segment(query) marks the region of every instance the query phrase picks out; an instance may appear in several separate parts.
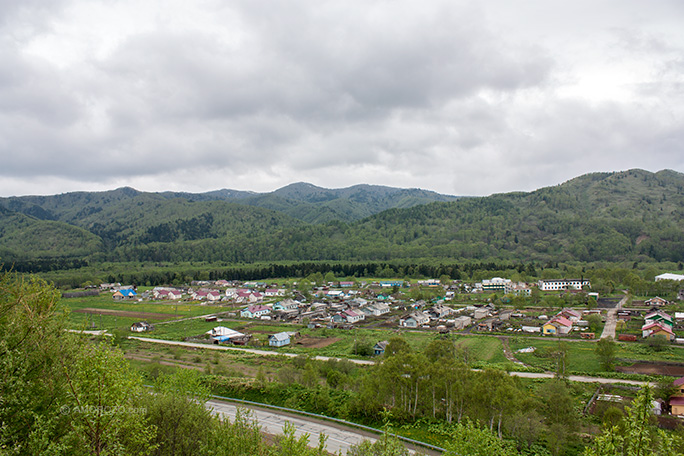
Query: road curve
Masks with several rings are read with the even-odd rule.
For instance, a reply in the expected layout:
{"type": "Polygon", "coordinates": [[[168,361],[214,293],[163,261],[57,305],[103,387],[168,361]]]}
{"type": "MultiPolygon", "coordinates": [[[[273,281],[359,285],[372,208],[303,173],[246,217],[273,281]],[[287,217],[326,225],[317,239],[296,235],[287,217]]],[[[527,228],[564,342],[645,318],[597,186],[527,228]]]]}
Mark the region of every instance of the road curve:
{"type": "MultiPolygon", "coordinates": [[[[327,436],[326,449],[331,453],[340,454],[346,454],[351,447],[359,444],[365,440],[373,442],[377,441],[378,435],[363,430],[309,417],[304,417],[281,411],[276,411],[249,405],[239,404],[213,399],[206,403],[207,407],[215,413],[234,421],[238,409],[248,410],[250,419],[260,425],[262,432],[274,435],[283,434],[285,423],[289,422],[294,425],[297,438],[308,433],[310,446],[317,446],[320,433],[327,436]]],[[[441,455],[436,451],[421,449],[422,453],[429,455],[441,455]]],[[[408,444],[407,447],[412,454],[416,454],[414,449],[408,444]]]]}

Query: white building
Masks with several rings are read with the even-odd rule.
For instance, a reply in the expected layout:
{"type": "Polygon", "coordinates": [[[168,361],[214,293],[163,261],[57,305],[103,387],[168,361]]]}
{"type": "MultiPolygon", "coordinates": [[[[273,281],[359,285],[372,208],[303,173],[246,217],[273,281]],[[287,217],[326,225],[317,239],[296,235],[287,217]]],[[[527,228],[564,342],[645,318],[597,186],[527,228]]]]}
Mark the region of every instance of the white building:
{"type": "Polygon", "coordinates": [[[485,291],[504,291],[506,284],[510,284],[512,280],[498,277],[494,277],[489,280],[482,280],[481,284],[481,288],[485,291]]]}
{"type": "Polygon", "coordinates": [[[541,280],[538,282],[538,286],[541,291],[548,291],[571,290],[581,290],[585,286],[591,287],[589,279],[551,279],[549,280],[541,280]]]}
{"type": "Polygon", "coordinates": [[[684,280],[684,275],[668,273],[664,273],[655,277],[655,281],[667,280],[671,280],[680,281],[684,280]]]}

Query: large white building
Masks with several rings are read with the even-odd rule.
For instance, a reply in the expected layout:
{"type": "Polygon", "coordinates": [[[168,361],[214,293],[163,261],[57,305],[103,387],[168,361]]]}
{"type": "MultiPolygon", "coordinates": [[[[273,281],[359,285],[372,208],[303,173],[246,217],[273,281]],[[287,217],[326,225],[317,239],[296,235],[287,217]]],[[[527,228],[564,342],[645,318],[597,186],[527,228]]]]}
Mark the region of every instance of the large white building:
{"type": "Polygon", "coordinates": [[[684,275],[668,273],[664,273],[655,277],[655,281],[666,280],[673,280],[680,281],[684,280],[684,275]]]}
{"type": "Polygon", "coordinates": [[[549,280],[541,280],[538,282],[538,286],[541,291],[548,291],[571,290],[581,290],[585,286],[591,287],[589,279],[551,279],[549,280]]]}
{"type": "Polygon", "coordinates": [[[481,284],[483,291],[504,291],[506,284],[510,284],[512,280],[498,277],[494,277],[489,280],[482,280],[481,284]]]}

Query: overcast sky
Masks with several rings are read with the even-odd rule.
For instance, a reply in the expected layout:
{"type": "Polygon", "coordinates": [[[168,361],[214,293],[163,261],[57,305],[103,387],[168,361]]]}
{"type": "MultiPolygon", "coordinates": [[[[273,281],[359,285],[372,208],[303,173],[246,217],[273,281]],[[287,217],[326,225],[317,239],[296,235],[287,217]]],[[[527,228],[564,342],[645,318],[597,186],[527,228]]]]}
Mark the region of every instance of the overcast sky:
{"type": "Polygon", "coordinates": [[[666,168],[684,172],[684,0],[480,0],[471,2],[455,0],[337,0],[0,0],[0,196],[107,190],[127,185],[143,191],[172,190],[198,192],[227,188],[267,192],[300,180],[333,189],[363,183],[428,189],[454,195],[485,195],[554,185],[588,172],[639,168],[655,171],[666,168]]]}

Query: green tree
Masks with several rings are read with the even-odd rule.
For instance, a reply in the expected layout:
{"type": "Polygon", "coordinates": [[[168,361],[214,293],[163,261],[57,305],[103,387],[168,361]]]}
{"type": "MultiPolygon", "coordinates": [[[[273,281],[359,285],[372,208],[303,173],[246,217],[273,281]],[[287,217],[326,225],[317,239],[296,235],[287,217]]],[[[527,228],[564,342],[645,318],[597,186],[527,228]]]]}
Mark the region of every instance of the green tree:
{"type": "Polygon", "coordinates": [[[602,320],[600,316],[601,315],[594,314],[590,314],[592,315],[587,316],[586,320],[587,320],[589,327],[589,328],[592,332],[597,333],[600,331],[602,324],[602,320]]]}
{"type": "Polygon", "coordinates": [[[450,439],[445,445],[447,451],[446,455],[451,456],[517,456],[518,453],[512,444],[499,438],[492,432],[485,428],[481,428],[472,423],[469,419],[464,422],[456,424],[449,434],[450,439]]]}
{"type": "Polygon", "coordinates": [[[411,352],[411,348],[409,344],[402,338],[397,337],[393,337],[389,339],[389,340],[385,350],[385,356],[391,356],[399,354],[407,354],[411,352]]]}
{"type": "Polygon", "coordinates": [[[604,371],[611,371],[614,369],[615,357],[616,357],[617,345],[612,338],[602,338],[597,342],[595,350],[596,355],[598,356],[601,367],[604,371]]]}
{"type": "Polygon", "coordinates": [[[156,429],[148,423],[142,406],[144,393],[140,376],[132,370],[120,349],[105,341],[95,345],[81,345],[77,351],[73,363],[64,364],[63,374],[67,383],[68,393],[63,409],[71,418],[71,431],[68,438],[74,454],[111,455],[148,455],[154,448],[152,441],[156,429]]]}
{"type": "Polygon", "coordinates": [[[263,440],[260,427],[251,418],[248,412],[243,409],[238,409],[234,421],[224,418],[214,417],[212,426],[204,431],[207,435],[206,439],[199,448],[199,452],[200,456],[250,456],[263,455],[266,451],[266,446],[263,440]]]}
{"type": "Polygon", "coordinates": [[[69,454],[68,448],[62,440],[68,429],[69,416],[60,412],[60,408],[65,399],[67,392],[59,361],[72,352],[76,342],[75,336],[65,331],[65,313],[59,308],[59,293],[44,281],[34,277],[27,278],[11,273],[0,273],[0,449],[14,455],[69,454]]]}
{"type": "Polygon", "coordinates": [[[683,455],[680,450],[682,443],[681,437],[668,434],[664,430],[659,430],[653,425],[652,406],[653,394],[649,386],[640,390],[631,406],[626,408],[627,415],[623,420],[623,426],[609,426],[596,438],[592,447],[586,447],[584,456],[631,456],[664,455],[679,456],[683,455]]]}
{"type": "Polygon", "coordinates": [[[181,369],[172,375],[164,375],[157,378],[154,393],[147,396],[145,407],[147,411],[146,416],[149,422],[156,427],[155,442],[157,446],[152,455],[156,456],[179,455],[193,455],[205,440],[206,436],[205,431],[212,426],[213,419],[210,413],[204,405],[209,395],[208,390],[202,386],[200,378],[197,372],[192,370],[181,369]]]}
{"type": "Polygon", "coordinates": [[[565,381],[559,379],[556,379],[543,385],[539,392],[543,404],[542,409],[545,424],[548,428],[546,435],[546,440],[549,450],[555,455],[562,454],[568,443],[573,439],[579,418],[567,385],[565,381]]]}

